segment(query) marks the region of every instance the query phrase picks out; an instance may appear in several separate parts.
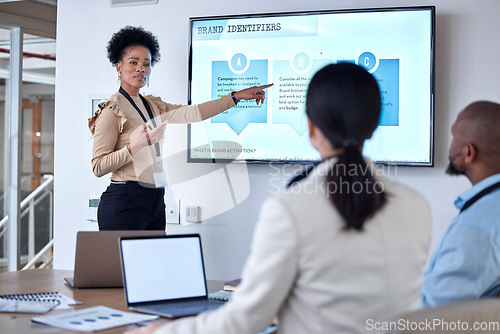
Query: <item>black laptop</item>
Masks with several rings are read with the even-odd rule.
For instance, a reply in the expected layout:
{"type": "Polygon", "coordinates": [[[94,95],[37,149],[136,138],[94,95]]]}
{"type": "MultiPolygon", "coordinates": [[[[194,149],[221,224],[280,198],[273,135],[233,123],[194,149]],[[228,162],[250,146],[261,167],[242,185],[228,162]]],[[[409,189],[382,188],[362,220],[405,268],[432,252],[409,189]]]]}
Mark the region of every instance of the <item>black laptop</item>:
{"type": "Polygon", "coordinates": [[[120,255],[122,266],[124,288],[128,307],[132,310],[158,315],[169,318],[174,318],[193,315],[220,307],[225,302],[218,300],[210,299],[207,290],[200,236],[195,234],[179,235],[139,237],[120,237],[120,255]]]}

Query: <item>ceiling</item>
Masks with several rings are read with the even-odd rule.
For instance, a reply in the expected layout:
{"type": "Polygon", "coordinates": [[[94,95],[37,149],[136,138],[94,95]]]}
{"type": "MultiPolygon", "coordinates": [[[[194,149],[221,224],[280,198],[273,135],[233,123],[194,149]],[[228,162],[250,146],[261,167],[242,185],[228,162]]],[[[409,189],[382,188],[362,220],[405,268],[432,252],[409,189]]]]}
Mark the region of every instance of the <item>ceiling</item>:
{"type": "MultiPolygon", "coordinates": [[[[24,33],[23,38],[23,82],[55,85],[56,28],[57,10],[57,0],[0,0],[0,79],[6,79],[9,75],[10,27],[18,26],[22,28],[24,33]]],[[[0,86],[4,83],[0,81],[0,86]]]]}

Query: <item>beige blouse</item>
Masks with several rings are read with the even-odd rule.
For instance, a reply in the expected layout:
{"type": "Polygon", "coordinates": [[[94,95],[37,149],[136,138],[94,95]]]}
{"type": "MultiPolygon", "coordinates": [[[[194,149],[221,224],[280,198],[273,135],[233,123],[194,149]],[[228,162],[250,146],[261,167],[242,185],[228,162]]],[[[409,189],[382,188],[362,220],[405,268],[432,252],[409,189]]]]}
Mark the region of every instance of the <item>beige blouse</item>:
{"type": "MultiPolygon", "coordinates": [[[[89,129],[94,135],[93,152],[91,161],[93,172],[96,176],[100,177],[111,172],[111,180],[116,181],[138,181],[144,183],[153,184],[154,160],[156,156],[154,145],[142,149],[133,158],[126,146],[143,132],[143,120],[137,111],[121,93],[117,92],[106,102],[99,104],[99,108],[93,117],[89,118],[89,129]]],[[[218,99],[200,104],[188,106],[165,103],[161,98],[149,95],[145,97],[151,107],[156,123],[159,124],[165,120],[171,123],[189,123],[201,121],[212,117],[236,105],[229,94],[218,99]]],[[[149,116],[140,98],[133,97],[134,101],[149,121],[149,116]]]]}

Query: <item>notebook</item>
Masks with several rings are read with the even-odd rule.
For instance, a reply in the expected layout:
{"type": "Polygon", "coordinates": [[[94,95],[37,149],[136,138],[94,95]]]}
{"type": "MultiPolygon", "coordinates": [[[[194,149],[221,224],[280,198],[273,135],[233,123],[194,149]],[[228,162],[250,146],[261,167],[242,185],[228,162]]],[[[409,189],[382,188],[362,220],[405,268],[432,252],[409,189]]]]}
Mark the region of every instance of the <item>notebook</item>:
{"type": "Polygon", "coordinates": [[[158,315],[169,318],[174,318],[197,314],[201,312],[217,308],[224,304],[224,301],[208,298],[200,236],[195,234],[187,235],[154,236],[146,237],[120,237],[120,253],[123,273],[125,294],[128,307],[132,310],[158,315]]]}
{"type": "Polygon", "coordinates": [[[0,296],[0,312],[36,313],[46,313],[58,306],[61,302],[58,299],[58,293],[54,292],[49,293],[15,294],[0,296]]]}
{"type": "Polygon", "coordinates": [[[165,235],[165,231],[146,231],[141,230],[137,231],[81,231],[77,233],[76,249],[75,256],[74,276],[65,278],[66,282],[76,288],[100,288],[123,287],[123,283],[118,245],[118,239],[123,236],[165,235]]]}
{"type": "Polygon", "coordinates": [[[32,293],[18,294],[0,295],[0,312],[7,312],[6,309],[16,309],[16,312],[23,312],[31,307],[35,307],[35,309],[41,312],[27,312],[30,313],[45,313],[41,311],[46,309],[46,312],[53,309],[58,310],[70,309],[70,305],[77,305],[82,303],[58,292],[45,292],[41,293],[32,293]]]}

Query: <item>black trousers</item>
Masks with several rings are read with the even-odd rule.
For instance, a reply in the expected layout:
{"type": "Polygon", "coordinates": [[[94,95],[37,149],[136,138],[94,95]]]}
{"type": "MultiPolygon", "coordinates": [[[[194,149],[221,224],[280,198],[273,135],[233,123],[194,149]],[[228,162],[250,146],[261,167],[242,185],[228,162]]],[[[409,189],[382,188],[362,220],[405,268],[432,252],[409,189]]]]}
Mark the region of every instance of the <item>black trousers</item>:
{"type": "Polygon", "coordinates": [[[165,230],[166,226],[166,219],[164,197],[165,192],[163,188],[147,188],[134,181],[129,181],[124,184],[119,184],[111,183],[101,197],[97,212],[98,220],[99,230],[165,230]]]}

